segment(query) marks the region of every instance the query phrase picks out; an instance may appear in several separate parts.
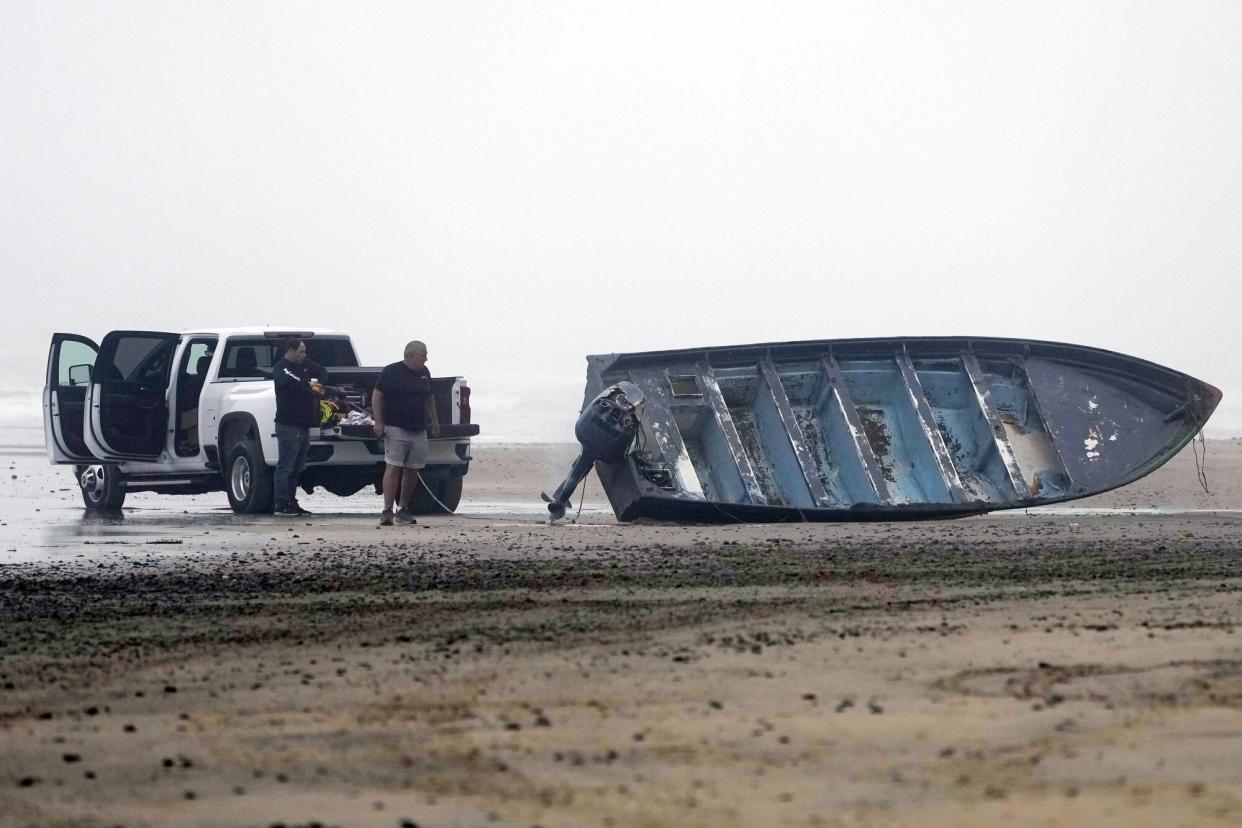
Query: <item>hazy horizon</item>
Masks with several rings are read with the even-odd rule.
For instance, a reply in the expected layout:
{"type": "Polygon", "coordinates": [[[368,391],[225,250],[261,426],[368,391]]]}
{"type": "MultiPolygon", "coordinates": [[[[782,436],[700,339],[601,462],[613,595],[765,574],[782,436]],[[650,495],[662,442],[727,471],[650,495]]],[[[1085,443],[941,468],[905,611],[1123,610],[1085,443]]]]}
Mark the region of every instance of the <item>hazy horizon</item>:
{"type": "Polygon", "coordinates": [[[9,310],[0,342],[0,424],[37,423],[48,337],[53,331],[168,330],[275,323],[349,330],[368,365],[395,361],[408,338],[428,342],[432,372],[467,376],[483,434],[502,439],[571,439],[590,353],[845,337],[960,335],[1043,339],[1099,347],[1147,359],[1217,385],[1226,396],[1207,428],[1208,436],[1242,435],[1242,363],[1235,356],[1242,256],[1242,6],[1226,2],[1002,5],[976,1],[941,5],[693,3],[582,4],[28,3],[0,0],[0,269],[9,310]]]}

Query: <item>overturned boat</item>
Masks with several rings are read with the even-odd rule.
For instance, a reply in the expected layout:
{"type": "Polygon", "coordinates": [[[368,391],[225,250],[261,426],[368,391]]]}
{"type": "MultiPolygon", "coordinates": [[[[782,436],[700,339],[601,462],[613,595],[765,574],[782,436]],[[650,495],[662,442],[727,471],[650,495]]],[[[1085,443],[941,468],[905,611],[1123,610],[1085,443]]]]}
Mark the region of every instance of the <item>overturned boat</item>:
{"type": "Polygon", "coordinates": [[[1144,360],[1094,348],[1030,340],[957,337],[827,340],[589,356],[585,403],[576,431],[584,452],[566,480],[547,501],[552,520],[563,515],[575,486],[594,465],[619,520],[646,518],[700,521],[841,521],[945,518],[1050,504],[1093,495],[1132,482],[1162,465],[1197,434],[1222,398],[1218,388],[1144,360]]]}

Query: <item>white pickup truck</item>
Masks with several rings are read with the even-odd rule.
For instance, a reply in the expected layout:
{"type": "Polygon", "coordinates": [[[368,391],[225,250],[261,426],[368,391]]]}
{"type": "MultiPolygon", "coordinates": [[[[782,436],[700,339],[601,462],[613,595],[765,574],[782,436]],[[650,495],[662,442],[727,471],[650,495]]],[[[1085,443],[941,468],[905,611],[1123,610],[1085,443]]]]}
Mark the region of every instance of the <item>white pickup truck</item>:
{"type": "MultiPolygon", "coordinates": [[[[324,383],[344,389],[351,403],[366,408],[381,367],[362,367],[348,335],[335,331],[248,328],[199,330],[185,332],[113,331],[98,344],[81,335],[58,333],[52,336],[43,399],[45,442],[51,463],[73,465],[88,510],[119,509],[128,492],[143,491],[171,494],[195,494],[224,490],[235,513],[271,512],[277,446],[274,427],[275,395],[271,374],[286,336],[303,337],[313,360],[325,369],[324,383]]],[[[471,459],[471,438],[480,431],[470,420],[469,387],[460,376],[432,379],[441,428],[439,437],[430,441],[430,454],[412,510],[421,513],[456,510],[471,459]]],[[[368,427],[331,424],[312,430],[307,466],[298,483],[308,493],[318,486],[343,497],[382,483],[383,448],[368,427]]]]}

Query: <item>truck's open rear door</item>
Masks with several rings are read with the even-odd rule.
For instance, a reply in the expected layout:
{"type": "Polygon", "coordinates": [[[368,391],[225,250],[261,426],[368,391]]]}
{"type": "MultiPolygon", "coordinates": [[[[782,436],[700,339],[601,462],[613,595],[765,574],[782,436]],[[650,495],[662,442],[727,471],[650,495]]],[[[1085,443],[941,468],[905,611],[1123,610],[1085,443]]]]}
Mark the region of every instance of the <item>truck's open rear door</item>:
{"type": "Polygon", "coordinates": [[[78,334],[55,333],[52,338],[46,372],[43,400],[45,442],[50,462],[61,464],[98,463],[101,458],[94,456],[84,441],[84,428],[87,394],[99,349],[95,342],[78,334]]]}
{"type": "Polygon", "coordinates": [[[168,392],[173,358],[180,336],[174,333],[143,331],[115,331],[107,335],[101,342],[87,397],[88,413],[85,443],[98,458],[109,460],[156,460],[167,447],[170,427],[168,392]]]}

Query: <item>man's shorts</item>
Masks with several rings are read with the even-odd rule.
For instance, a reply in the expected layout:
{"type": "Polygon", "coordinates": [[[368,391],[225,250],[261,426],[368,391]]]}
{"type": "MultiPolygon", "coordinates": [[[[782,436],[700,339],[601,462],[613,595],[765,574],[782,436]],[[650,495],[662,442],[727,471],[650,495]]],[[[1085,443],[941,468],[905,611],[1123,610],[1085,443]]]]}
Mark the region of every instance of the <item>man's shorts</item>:
{"type": "Polygon", "coordinates": [[[426,430],[416,432],[386,425],[383,437],[385,463],[391,466],[413,469],[422,469],[426,463],[429,447],[428,438],[426,430]]]}

